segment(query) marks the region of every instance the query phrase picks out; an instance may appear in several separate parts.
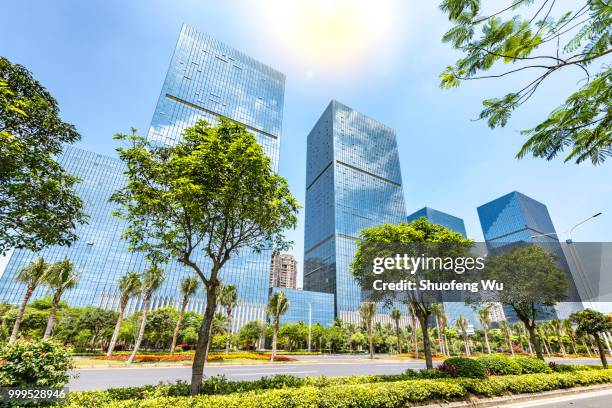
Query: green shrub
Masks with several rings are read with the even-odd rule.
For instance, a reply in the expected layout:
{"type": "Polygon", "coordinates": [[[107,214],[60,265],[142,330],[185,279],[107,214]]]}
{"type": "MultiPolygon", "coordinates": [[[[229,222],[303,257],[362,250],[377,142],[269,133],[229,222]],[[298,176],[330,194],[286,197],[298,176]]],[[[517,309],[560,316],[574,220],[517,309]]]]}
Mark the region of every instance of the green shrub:
{"type": "Polygon", "coordinates": [[[452,377],[481,378],[485,378],[486,374],[485,367],[481,362],[475,359],[463,357],[453,357],[444,361],[444,362],[439,368],[439,370],[445,372],[452,377]]]}
{"type": "Polygon", "coordinates": [[[0,367],[0,386],[7,387],[65,387],[70,377],[68,371],[73,368],[70,350],[50,340],[38,340],[33,342],[19,341],[5,345],[0,351],[0,359],[2,363],[0,367]]]}
{"type": "Polygon", "coordinates": [[[482,356],[475,359],[484,365],[485,369],[489,375],[514,375],[522,373],[522,368],[520,364],[514,360],[510,358],[504,356],[496,355],[488,355],[486,356],[482,356]]]}
{"type": "Polygon", "coordinates": [[[513,360],[518,363],[521,367],[521,371],[523,374],[540,373],[548,373],[552,372],[552,370],[547,363],[537,358],[531,357],[514,357],[513,360]]]}
{"type": "MultiPolygon", "coordinates": [[[[514,393],[540,392],[548,390],[612,382],[612,369],[608,370],[586,370],[567,373],[516,375],[491,377],[484,379],[461,378],[453,379],[417,380],[380,383],[340,385],[318,388],[310,386],[262,391],[255,391],[225,395],[202,395],[194,397],[161,397],[144,400],[117,401],[107,404],[101,402],[97,405],[86,405],[100,407],[105,406],[109,408],[134,408],[138,407],[159,408],[165,407],[180,408],[214,408],[218,407],[231,408],[247,407],[254,408],[283,408],[306,407],[337,408],[355,407],[372,408],[378,407],[395,408],[436,400],[446,401],[465,398],[470,393],[482,396],[504,395],[509,392],[514,393]]],[[[84,407],[71,401],[71,408],[84,407]]]]}
{"type": "Polygon", "coordinates": [[[403,375],[404,379],[429,379],[444,378],[448,378],[451,376],[446,372],[441,370],[435,369],[427,369],[419,370],[407,369],[403,375]]]}
{"type": "Polygon", "coordinates": [[[558,372],[574,372],[578,371],[599,370],[604,368],[600,366],[583,365],[563,364],[557,364],[552,362],[548,365],[553,371],[558,372]]]}

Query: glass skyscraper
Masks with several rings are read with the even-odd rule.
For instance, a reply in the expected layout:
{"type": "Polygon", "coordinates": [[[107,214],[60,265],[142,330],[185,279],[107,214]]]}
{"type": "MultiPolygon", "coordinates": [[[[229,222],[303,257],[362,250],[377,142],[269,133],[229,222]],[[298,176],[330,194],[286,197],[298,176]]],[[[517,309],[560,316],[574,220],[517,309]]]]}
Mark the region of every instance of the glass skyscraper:
{"type": "Polygon", "coordinates": [[[346,321],[357,321],[357,310],[361,303],[361,292],[350,271],[350,264],[356,250],[356,240],[361,229],[388,223],[399,223],[405,220],[405,208],[395,131],[388,127],[336,101],[331,101],[308,136],[307,144],[306,200],[304,267],[304,289],[335,294],[335,315],[346,321]]]}
{"type": "MultiPolygon", "coordinates": [[[[547,208],[544,204],[519,192],[515,191],[496,199],[477,208],[481,226],[489,255],[494,255],[514,247],[512,244],[521,243],[531,243],[540,245],[546,250],[558,257],[557,265],[567,273],[569,286],[569,299],[578,299],[577,290],[569,266],[567,262],[547,208]]],[[[569,302],[565,302],[557,305],[557,314],[563,318],[573,311],[579,309],[579,305],[569,302]]],[[[548,308],[542,307],[541,319],[549,319],[554,317],[555,312],[548,308]]],[[[504,311],[509,321],[518,321],[515,313],[508,307],[504,305],[504,311]]]]}
{"type": "MultiPolygon", "coordinates": [[[[441,225],[451,230],[459,233],[465,237],[467,237],[465,226],[463,219],[441,211],[428,207],[424,207],[407,216],[408,223],[424,216],[430,223],[441,225]]],[[[458,318],[461,316],[465,317],[474,328],[481,328],[475,309],[467,305],[460,299],[451,298],[448,294],[442,293],[445,312],[449,325],[454,325],[458,318]]]]}
{"type": "MultiPolygon", "coordinates": [[[[232,48],[184,24],[181,30],[147,136],[149,140],[162,145],[171,145],[179,141],[184,130],[202,118],[214,123],[222,117],[241,123],[255,136],[271,160],[274,172],[278,170],[280,135],[282,120],[285,78],[283,74],[232,48]]],[[[77,187],[77,192],[84,202],[86,211],[90,216],[90,223],[77,229],[79,240],[70,247],[53,247],[41,252],[47,261],[55,261],[67,257],[74,261],[81,278],[76,288],[68,291],[64,298],[72,305],[98,305],[102,307],[117,307],[118,295],[115,285],[119,277],[128,271],[142,271],[147,265],[142,254],[128,252],[127,242],[119,238],[127,226],[111,215],[115,208],[108,200],[112,193],[124,184],[124,166],[119,160],[70,147],[60,159],[67,171],[83,180],[77,187]]],[[[251,320],[263,320],[269,291],[270,251],[257,254],[245,251],[238,256],[234,256],[224,267],[220,275],[222,282],[236,284],[239,297],[234,323],[234,329],[251,320]]],[[[0,300],[17,303],[23,295],[24,287],[14,281],[15,274],[37,256],[29,251],[15,250],[0,280],[0,300]]],[[[182,264],[172,261],[163,266],[166,271],[166,279],[163,286],[154,294],[152,306],[178,305],[182,298],[179,292],[180,280],[194,273],[182,264]]],[[[203,311],[204,295],[201,289],[190,302],[189,310],[203,311]]],[[[207,262],[202,253],[197,260],[207,270],[207,262]]],[[[130,310],[138,309],[139,305],[136,300],[130,310]]],[[[42,288],[36,295],[44,294],[42,288]]]]}
{"type": "Polygon", "coordinates": [[[334,298],[333,294],[320,292],[307,291],[289,288],[280,288],[276,287],[270,289],[271,293],[275,293],[283,290],[289,302],[289,306],[285,314],[280,317],[280,324],[302,322],[307,325],[310,323],[314,324],[318,323],[325,327],[332,325],[334,318],[334,298]]]}

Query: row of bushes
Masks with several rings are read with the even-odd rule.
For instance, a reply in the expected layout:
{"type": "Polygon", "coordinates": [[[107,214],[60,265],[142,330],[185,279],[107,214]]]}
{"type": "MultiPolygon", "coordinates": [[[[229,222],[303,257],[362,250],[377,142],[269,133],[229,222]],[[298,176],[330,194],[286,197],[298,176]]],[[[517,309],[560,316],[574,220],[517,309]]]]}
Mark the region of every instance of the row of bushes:
{"type": "Polygon", "coordinates": [[[488,355],[475,358],[453,357],[445,360],[438,370],[445,372],[451,377],[484,378],[490,375],[511,375],[541,373],[549,373],[553,371],[546,362],[532,357],[515,357],[511,358],[499,355],[488,355]]]}
{"type": "MultiPolygon", "coordinates": [[[[193,361],[194,353],[185,353],[183,354],[144,354],[136,356],[135,361],[140,362],[160,362],[183,361],[193,361]]],[[[227,359],[238,359],[261,360],[271,360],[271,354],[255,353],[232,353],[227,355],[223,354],[209,354],[207,360],[208,361],[219,361],[227,359]]],[[[94,359],[124,361],[129,358],[129,354],[125,353],[115,354],[109,356],[95,356],[94,359]]],[[[276,361],[294,361],[297,359],[280,355],[276,355],[274,359],[276,361]]]]}
{"type": "Polygon", "coordinates": [[[159,396],[146,399],[135,399],[120,401],[110,401],[102,398],[86,400],[71,400],[71,407],[91,407],[126,408],[147,407],[151,408],[171,406],[175,408],[192,407],[196,406],[202,408],[224,407],[228,408],[247,407],[267,408],[310,407],[314,406],[328,408],[355,406],[366,408],[384,407],[393,408],[433,400],[453,400],[466,398],[470,394],[487,397],[497,395],[537,392],[603,383],[612,383],[612,370],[585,370],[568,373],[532,374],[491,377],[484,379],[456,378],[401,381],[379,383],[336,385],[324,387],[308,386],[297,388],[252,391],[225,395],[203,395],[192,397],[159,396]]]}

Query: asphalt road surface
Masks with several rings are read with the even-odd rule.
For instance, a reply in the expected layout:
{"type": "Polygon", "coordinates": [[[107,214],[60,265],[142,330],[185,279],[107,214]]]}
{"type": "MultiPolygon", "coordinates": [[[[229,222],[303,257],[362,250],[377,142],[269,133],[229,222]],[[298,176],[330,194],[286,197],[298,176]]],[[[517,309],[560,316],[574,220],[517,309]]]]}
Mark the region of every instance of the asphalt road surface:
{"type": "MultiPolygon", "coordinates": [[[[205,376],[223,375],[231,380],[255,380],[261,377],[277,374],[286,374],[304,377],[311,376],[336,376],[390,374],[396,374],[404,372],[407,368],[416,369],[426,368],[423,361],[407,362],[376,360],[352,356],[311,356],[307,358],[299,357],[303,362],[289,363],[242,365],[227,365],[217,364],[207,365],[205,369],[205,376]]],[[[144,367],[117,368],[83,369],[77,370],[78,378],[71,380],[68,386],[71,391],[101,389],[149,385],[155,385],[161,382],[174,382],[178,380],[189,381],[191,367],[144,367]]],[[[600,360],[555,360],[559,363],[598,364],[600,360]]]]}
{"type": "Polygon", "coordinates": [[[596,391],[587,393],[568,396],[545,399],[508,405],[502,405],[499,407],[510,408],[528,408],[532,407],[545,408],[607,408],[612,406],[612,390],[606,390],[604,391],[596,391]]]}

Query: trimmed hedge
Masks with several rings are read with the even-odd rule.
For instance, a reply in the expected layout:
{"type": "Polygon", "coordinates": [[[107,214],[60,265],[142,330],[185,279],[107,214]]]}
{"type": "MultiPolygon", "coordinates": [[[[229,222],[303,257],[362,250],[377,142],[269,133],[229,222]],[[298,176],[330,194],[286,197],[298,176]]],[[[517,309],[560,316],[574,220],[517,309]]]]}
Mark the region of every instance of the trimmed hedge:
{"type": "Polygon", "coordinates": [[[445,360],[443,364],[438,369],[449,374],[452,377],[481,378],[485,378],[486,374],[485,365],[476,359],[464,357],[452,357],[445,360]]]}
{"type": "Polygon", "coordinates": [[[523,374],[540,373],[550,373],[553,371],[546,362],[534,357],[516,357],[512,359],[521,366],[521,371],[523,374]]]}
{"type": "MultiPolygon", "coordinates": [[[[509,393],[526,393],[612,382],[612,369],[605,370],[588,370],[564,373],[516,375],[483,379],[462,378],[402,381],[385,383],[356,384],[331,386],[320,388],[309,386],[299,388],[261,391],[209,396],[203,395],[192,397],[163,397],[139,400],[116,401],[108,404],[103,401],[97,401],[97,407],[120,408],[157,408],[162,407],[185,408],[189,407],[210,408],[222,407],[227,408],[249,407],[254,408],[290,408],[307,407],[340,408],[351,407],[374,408],[381,407],[394,408],[404,407],[410,404],[434,400],[443,400],[462,399],[471,394],[482,396],[503,395],[509,393]]],[[[72,402],[72,407],[94,406],[72,402]]]]}
{"type": "Polygon", "coordinates": [[[517,375],[523,373],[521,365],[513,359],[504,356],[496,355],[488,355],[486,356],[481,356],[476,359],[482,364],[489,375],[517,375]]]}

